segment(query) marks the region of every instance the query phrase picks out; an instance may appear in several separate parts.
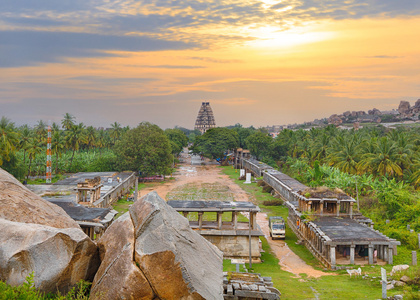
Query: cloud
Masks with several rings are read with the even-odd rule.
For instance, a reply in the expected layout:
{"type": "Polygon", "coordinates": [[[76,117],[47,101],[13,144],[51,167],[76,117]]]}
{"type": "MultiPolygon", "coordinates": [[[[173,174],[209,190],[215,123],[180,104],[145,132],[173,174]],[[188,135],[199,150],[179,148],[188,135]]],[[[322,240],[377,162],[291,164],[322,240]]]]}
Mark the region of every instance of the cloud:
{"type": "Polygon", "coordinates": [[[374,56],[369,56],[366,58],[372,58],[387,59],[395,59],[402,58],[401,56],[397,56],[381,55],[378,55],[374,56]]]}
{"type": "Polygon", "coordinates": [[[31,65],[42,63],[59,62],[64,60],[69,57],[90,57],[113,56],[109,51],[129,51],[133,52],[142,51],[179,50],[195,47],[195,44],[176,41],[171,41],[140,36],[118,36],[87,33],[36,31],[0,31],[0,67],[13,67],[31,65]]]}

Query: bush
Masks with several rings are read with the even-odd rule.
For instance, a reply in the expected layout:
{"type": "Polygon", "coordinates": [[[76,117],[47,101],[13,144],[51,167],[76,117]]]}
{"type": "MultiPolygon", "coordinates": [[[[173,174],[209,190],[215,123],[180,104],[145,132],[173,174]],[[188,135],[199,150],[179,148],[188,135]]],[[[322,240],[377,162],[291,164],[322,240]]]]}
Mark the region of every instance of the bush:
{"type": "Polygon", "coordinates": [[[262,191],[265,193],[271,193],[271,192],[273,189],[271,186],[267,185],[265,186],[263,186],[262,191]]]}
{"type": "Polygon", "coordinates": [[[405,229],[390,228],[386,228],[383,233],[388,236],[388,237],[393,238],[401,242],[401,244],[406,246],[409,249],[413,250],[417,250],[418,249],[418,245],[417,234],[415,233],[411,233],[405,229]]]}

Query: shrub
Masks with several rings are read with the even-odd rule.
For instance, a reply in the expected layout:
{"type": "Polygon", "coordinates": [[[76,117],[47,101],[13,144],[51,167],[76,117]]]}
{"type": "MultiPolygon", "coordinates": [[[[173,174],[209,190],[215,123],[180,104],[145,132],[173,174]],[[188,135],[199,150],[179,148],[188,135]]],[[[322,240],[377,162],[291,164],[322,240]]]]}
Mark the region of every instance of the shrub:
{"type": "Polygon", "coordinates": [[[270,186],[269,185],[263,186],[262,192],[263,191],[265,193],[272,193],[270,192],[274,189],[270,186]]]}

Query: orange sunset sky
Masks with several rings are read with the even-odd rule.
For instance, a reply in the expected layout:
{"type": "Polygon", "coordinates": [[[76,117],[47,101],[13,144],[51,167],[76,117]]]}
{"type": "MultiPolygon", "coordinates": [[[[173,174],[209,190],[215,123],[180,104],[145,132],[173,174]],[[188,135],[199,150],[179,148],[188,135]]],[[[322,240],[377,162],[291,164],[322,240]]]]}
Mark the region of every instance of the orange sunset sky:
{"type": "Polygon", "coordinates": [[[259,126],[299,123],[350,110],[368,110],[374,108],[389,110],[396,108],[401,100],[408,100],[412,105],[420,96],[420,0],[315,0],[205,1],[65,0],[6,0],[0,2],[0,116],[6,116],[17,124],[34,124],[39,120],[59,122],[66,112],[73,114],[77,121],[88,125],[108,127],[114,120],[124,125],[136,126],[140,121],[149,121],[165,128],[177,125],[192,129],[202,101],[210,101],[218,126],[238,124],[259,126]]]}

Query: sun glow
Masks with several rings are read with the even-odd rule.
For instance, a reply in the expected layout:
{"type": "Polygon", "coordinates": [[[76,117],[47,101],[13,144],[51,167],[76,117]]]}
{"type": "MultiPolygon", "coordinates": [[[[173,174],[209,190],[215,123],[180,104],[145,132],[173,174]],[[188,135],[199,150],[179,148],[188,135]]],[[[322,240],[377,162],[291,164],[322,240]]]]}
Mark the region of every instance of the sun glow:
{"type": "Polygon", "coordinates": [[[268,26],[266,27],[262,27],[255,30],[250,34],[256,38],[256,39],[252,41],[248,42],[249,45],[257,48],[282,48],[291,47],[303,44],[318,42],[330,39],[334,37],[334,33],[326,31],[311,31],[306,28],[293,29],[286,31],[280,31],[279,28],[272,26],[268,26]]]}

